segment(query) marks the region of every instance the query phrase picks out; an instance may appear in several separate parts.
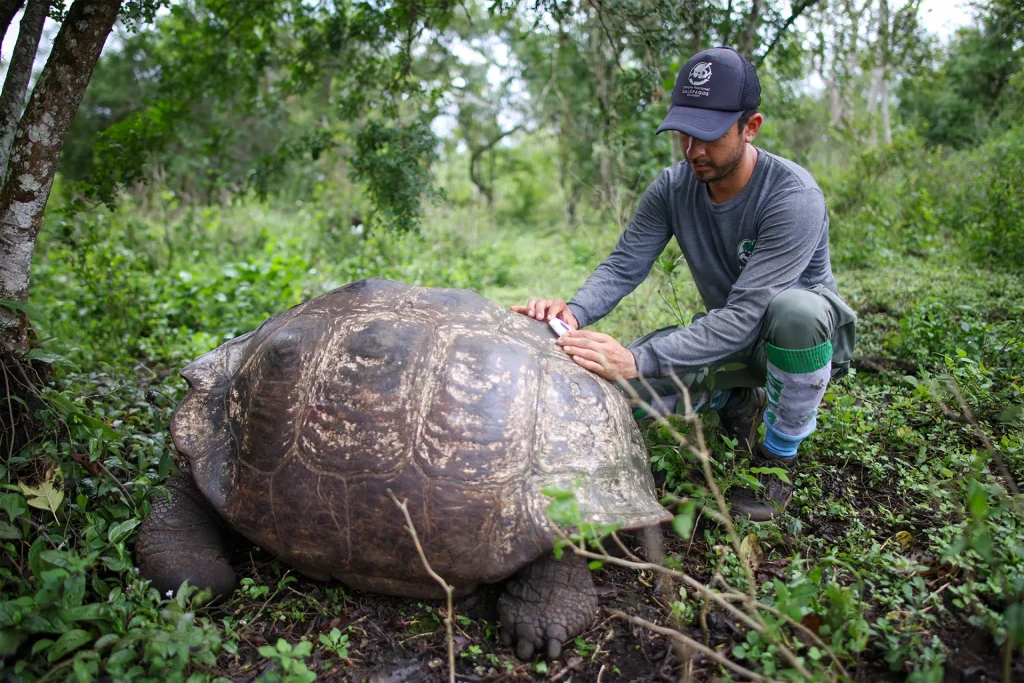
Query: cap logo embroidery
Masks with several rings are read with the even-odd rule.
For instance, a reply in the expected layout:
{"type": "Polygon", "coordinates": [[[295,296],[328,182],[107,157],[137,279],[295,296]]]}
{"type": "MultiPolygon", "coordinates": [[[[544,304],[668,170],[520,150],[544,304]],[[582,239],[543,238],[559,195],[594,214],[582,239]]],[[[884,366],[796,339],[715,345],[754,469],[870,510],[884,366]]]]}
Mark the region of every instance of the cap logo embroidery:
{"type": "Polygon", "coordinates": [[[689,80],[692,85],[697,86],[703,85],[710,80],[712,73],[712,62],[699,62],[694,66],[689,75],[689,80]]]}

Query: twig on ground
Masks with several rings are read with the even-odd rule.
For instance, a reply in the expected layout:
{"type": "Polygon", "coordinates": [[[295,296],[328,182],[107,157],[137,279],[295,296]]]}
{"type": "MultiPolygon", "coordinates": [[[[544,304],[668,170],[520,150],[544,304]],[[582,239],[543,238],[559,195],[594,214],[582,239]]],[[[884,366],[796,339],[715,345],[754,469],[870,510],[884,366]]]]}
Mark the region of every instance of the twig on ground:
{"type": "Polygon", "coordinates": [[[852,364],[854,368],[860,371],[872,372],[881,374],[893,372],[886,366],[890,366],[906,373],[917,373],[919,369],[919,364],[902,359],[876,356],[870,356],[855,354],[852,358],[852,364]]]}
{"type": "MultiPolygon", "coordinates": [[[[710,451],[704,439],[700,418],[694,410],[688,387],[673,372],[672,379],[683,400],[684,408],[683,418],[691,427],[696,442],[690,442],[663,416],[653,410],[649,403],[642,400],[634,387],[624,380],[618,383],[630,397],[652,415],[677,443],[688,447],[701,463],[705,481],[718,507],[718,521],[725,527],[730,543],[744,570],[747,586],[744,612],[731,605],[725,609],[749,627],[764,633],[765,628],[758,615],[757,583],[752,560],[744,552],[727,504],[712,471],[710,451]]],[[[573,544],[574,551],[608,562],[625,566],[632,566],[675,576],[721,606],[729,603],[720,594],[681,572],[677,572],[655,564],[632,563],[603,556],[599,556],[573,544]]],[[[810,673],[792,650],[781,639],[771,638],[782,658],[802,676],[808,680],[812,677],[810,673]]],[[[652,397],[656,393],[644,377],[640,381],[652,397]]]]}
{"type": "Polygon", "coordinates": [[[663,627],[638,617],[633,616],[618,610],[612,610],[611,614],[619,618],[673,639],[693,649],[701,652],[723,666],[754,681],[768,683],[776,680],[756,673],[733,662],[713,649],[673,629],[663,627]]]}
{"type": "Polygon", "coordinates": [[[453,597],[454,587],[450,586],[444,579],[433,570],[427,559],[407,507],[407,501],[399,501],[392,491],[388,489],[388,494],[397,507],[402,511],[406,522],[406,527],[413,541],[426,572],[441,586],[447,597],[447,611],[445,620],[446,640],[448,652],[449,676],[450,683],[455,683],[456,679],[455,668],[455,660],[453,630],[454,617],[453,606],[453,597]]]}

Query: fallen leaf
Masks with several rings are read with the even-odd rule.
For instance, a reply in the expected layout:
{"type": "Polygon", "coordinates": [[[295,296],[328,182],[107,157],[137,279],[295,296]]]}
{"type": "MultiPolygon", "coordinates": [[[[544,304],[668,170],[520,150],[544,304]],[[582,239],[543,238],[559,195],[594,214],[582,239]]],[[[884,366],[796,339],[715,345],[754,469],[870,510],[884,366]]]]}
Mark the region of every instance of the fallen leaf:
{"type": "MultiPolygon", "coordinates": [[[[816,635],[820,635],[820,628],[824,622],[822,616],[812,613],[804,616],[801,620],[802,625],[806,627],[816,635]]],[[[795,638],[806,646],[811,646],[814,640],[808,636],[803,630],[795,630],[795,638]]]]}
{"type": "Polygon", "coordinates": [[[27,504],[38,509],[49,510],[55,516],[64,496],[62,483],[63,475],[58,467],[54,467],[43,481],[36,487],[29,486],[22,482],[17,483],[25,496],[27,504]]]}
{"type": "Polygon", "coordinates": [[[93,476],[98,475],[100,471],[100,463],[89,460],[88,455],[76,453],[72,453],[71,456],[73,460],[81,466],[93,476]]]}
{"type": "Polygon", "coordinates": [[[912,537],[910,533],[906,531],[900,531],[894,537],[897,542],[904,550],[910,547],[912,543],[912,537]]]}
{"type": "Polygon", "coordinates": [[[756,572],[760,565],[763,558],[763,552],[760,546],[756,535],[752,533],[746,536],[741,543],[740,549],[742,554],[750,562],[752,570],[756,572]]]}

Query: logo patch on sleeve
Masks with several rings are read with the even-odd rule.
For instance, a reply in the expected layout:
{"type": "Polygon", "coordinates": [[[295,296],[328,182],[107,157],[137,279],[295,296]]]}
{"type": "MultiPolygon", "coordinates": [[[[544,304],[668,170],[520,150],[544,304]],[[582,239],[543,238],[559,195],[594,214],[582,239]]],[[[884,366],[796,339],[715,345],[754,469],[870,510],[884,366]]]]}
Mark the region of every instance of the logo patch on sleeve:
{"type": "Polygon", "coordinates": [[[737,245],[737,257],[741,271],[744,268],[754,251],[756,242],[750,239],[744,239],[737,245]]]}

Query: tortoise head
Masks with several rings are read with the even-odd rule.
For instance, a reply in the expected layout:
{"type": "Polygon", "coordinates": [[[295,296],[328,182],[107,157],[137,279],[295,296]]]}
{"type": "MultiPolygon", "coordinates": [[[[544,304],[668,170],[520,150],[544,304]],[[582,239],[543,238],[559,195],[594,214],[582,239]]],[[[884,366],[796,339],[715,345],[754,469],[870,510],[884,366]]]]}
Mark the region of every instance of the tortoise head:
{"type": "Polygon", "coordinates": [[[232,379],[244,360],[254,331],[235,338],[198,358],[181,370],[180,374],[188,383],[189,391],[173,416],[170,427],[171,436],[176,447],[190,462],[194,479],[207,498],[218,511],[223,509],[236,478],[235,440],[232,433],[229,403],[232,379]]]}

